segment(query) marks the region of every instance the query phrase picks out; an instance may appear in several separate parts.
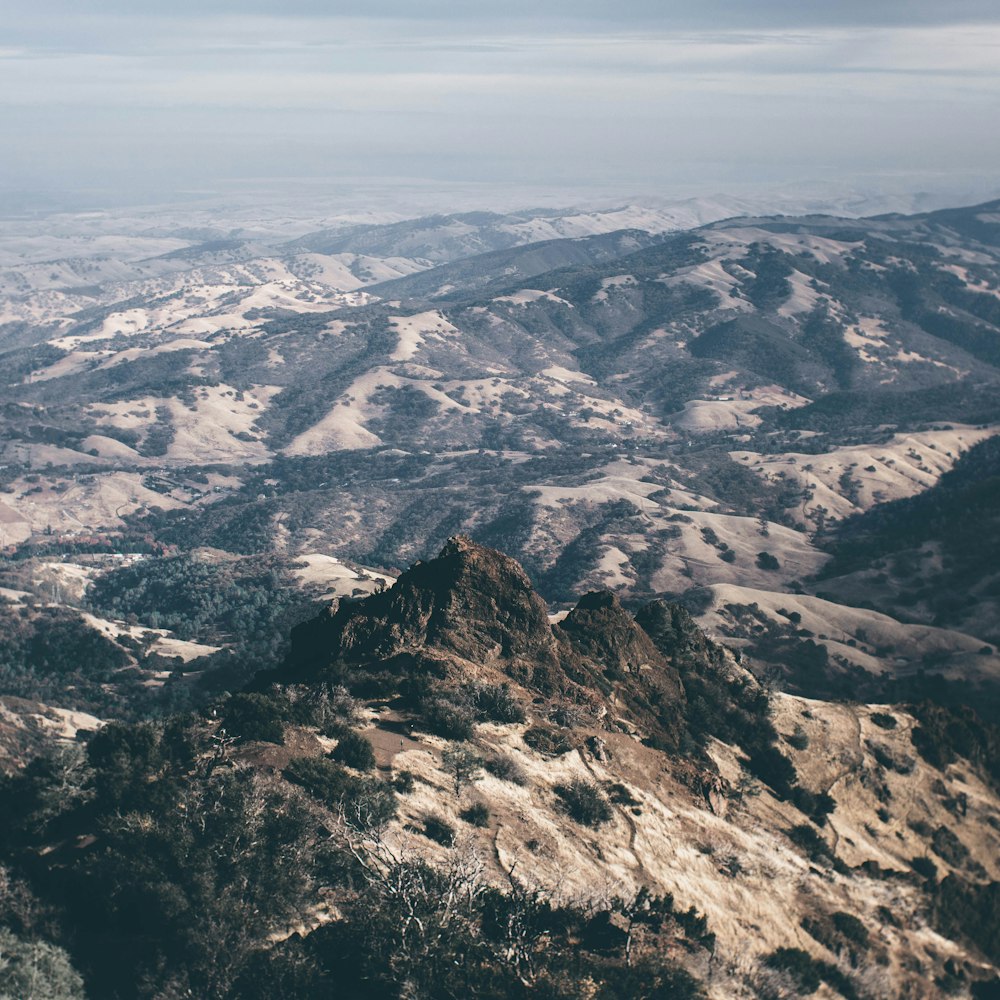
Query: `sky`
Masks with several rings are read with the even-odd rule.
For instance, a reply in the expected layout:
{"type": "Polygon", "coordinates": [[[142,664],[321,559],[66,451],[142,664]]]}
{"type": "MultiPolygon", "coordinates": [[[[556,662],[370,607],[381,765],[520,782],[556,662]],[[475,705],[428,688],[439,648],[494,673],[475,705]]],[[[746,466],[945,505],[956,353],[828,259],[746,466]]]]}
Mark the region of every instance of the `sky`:
{"type": "Polygon", "coordinates": [[[364,3],[311,0],[0,0],[0,128],[6,140],[0,162],[0,191],[46,196],[169,197],[178,192],[235,190],[291,184],[410,185],[446,193],[472,185],[483,193],[554,191],[671,197],[815,184],[857,189],[986,190],[1000,183],[1000,5],[994,0],[533,0],[370,0],[364,3]]]}

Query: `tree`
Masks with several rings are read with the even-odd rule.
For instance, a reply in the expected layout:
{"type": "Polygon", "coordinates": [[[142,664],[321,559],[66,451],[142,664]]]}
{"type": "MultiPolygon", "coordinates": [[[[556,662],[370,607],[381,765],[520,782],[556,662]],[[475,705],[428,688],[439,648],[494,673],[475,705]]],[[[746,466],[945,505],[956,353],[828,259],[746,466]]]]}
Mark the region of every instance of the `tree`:
{"type": "Polygon", "coordinates": [[[24,941],[5,928],[0,928],[0,1000],[21,1000],[26,997],[32,1000],[85,1000],[83,980],[70,963],[69,957],[62,949],[46,943],[24,941]]]}
{"type": "Polygon", "coordinates": [[[481,761],[479,757],[467,749],[459,747],[447,750],[443,753],[442,761],[445,772],[452,778],[456,798],[460,795],[463,787],[481,778],[481,761]]]}

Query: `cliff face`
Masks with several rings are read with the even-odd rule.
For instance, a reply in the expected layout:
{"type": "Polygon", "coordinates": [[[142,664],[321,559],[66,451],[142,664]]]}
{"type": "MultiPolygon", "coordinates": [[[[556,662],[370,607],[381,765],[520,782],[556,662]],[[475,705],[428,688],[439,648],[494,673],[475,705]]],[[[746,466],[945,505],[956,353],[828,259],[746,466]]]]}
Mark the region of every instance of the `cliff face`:
{"type": "Polygon", "coordinates": [[[546,605],[532,588],[526,574],[515,561],[494,550],[479,546],[464,537],[451,538],[437,558],[416,564],[400,576],[393,588],[356,602],[347,602],[294,630],[288,668],[299,671],[338,660],[350,663],[390,660],[401,654],[434,653],[486,664],[524,660],[555,661],[557,647],[548,621],[546,605]]]}
{"type": "Polygon", "coordinates": [[[517,561],[462,536],[450,539],[438,557],[406,570],[391,589],[355,602],[346,602],[293,630],[291,651],[284,669],[268,680],[305,682],[322,677],[333,665],[378,667],[402,673],[421,671],[454,679],[509,679],[544,697],[565,696],[588,702],[619,687],[627,704],[629,687],[655,688],[658,702],[683,703],[684,691],[677,672],[614,595],[604,591],[587,595],[561,624],[551,626],[546,607],[517,561]]]}

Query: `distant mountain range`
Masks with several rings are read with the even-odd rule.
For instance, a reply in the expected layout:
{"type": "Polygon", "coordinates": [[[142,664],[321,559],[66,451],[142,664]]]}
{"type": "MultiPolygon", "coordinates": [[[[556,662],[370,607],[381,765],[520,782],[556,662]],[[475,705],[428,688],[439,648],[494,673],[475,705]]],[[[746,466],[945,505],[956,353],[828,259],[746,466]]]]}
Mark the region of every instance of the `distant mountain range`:
{"type": "Polygon", "coordinates": [[[71,996],[170,997],[386,996],[786,997],[991,996],[997,973],[1000,834],[1000,589],[1000,202],[917,214],[764,216],[731,202],[598,211],[467,213],[408,220],[152,220],[109,232],[107,218],[67,220],[64,234],[0,244],[0,771],[0,952],[71,996]]]}

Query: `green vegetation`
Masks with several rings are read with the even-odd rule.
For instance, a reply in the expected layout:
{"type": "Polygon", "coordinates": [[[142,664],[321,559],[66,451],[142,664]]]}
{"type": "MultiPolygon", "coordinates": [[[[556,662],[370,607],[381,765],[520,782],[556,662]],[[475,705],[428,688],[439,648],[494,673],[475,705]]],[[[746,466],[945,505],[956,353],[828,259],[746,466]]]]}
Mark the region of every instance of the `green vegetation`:
{"type": "Polygon", "coordinates": [[[892,730],[896,728],[898,724],[897,719],[890,714],[881,712],[873,712],[870,718],[873,724],[887,730],[892,730]]]}
{"type": "Polygon", "coordinates": [[[818,862],[827,862],[831,860],[830,848],[814,827],[808,824],[799,824],[788,830],[789,839],[804,851],[811,861],[818,862]]]}
{"type": "Polygon", "coordinates": [[[258,693],[237,693],[229,698],[222,707],[223,724],[228,732],[245,741],[263,741],[278,744],[284,744],[284,725],[288,712],[288,704],[277,696],[258,693]]]}
{"type": "Polygon", "coordinates": [[[93,613],[123,620],[137,620],[153,628],[168,628],[180,638],[210,642],[227,639],[260,645],[281,640],[298,618],[314,607],[296,584],[286,567],[276,559],[265,557],[211,561],[186,555],[144,561],[103,575],[94,582],[86,595],[93,613]]]}
{"type": "Polygon", "coordinates": [[[886,611],[906,617],[921,609],[938,625],[958,624],[978,600],[990,600],[997,588],[997,566],[1000,561],[1000,508],[995,501],[1000,491],[1000,438],[993,437],[969,449],[935,486],[911,498],[882,504],[837,526],[831,543],[832,561],[823,569],[823,579],[834,579],[880,563],[902,591],[901,597],[888,592],[881,600],[886,611]],[[930,543],[939,551],[940,569],[914,558],[930,543]]]}
{"type": "Polygon", "coordinates": [[[1000,883],[975,884],[967,882],[957,875],[949,875],[939,883],[932,897],[932,914],[933,922],[943,934],[970,942],[981,950],[988,960],[995,964],[1000,962],[1000,883]]]}
{"type": "Polygon", "coordinates": [[[485,759],[483,763],[484,768],[488,773],[501,780],[517,785],[525,785],[527,778],[524,769],[515,759],[507,755],[499,754],[493,754],[485,759]]]}
{"type": "Polygon", "coordinates": [[[85,624],[75,612],[59,607],[37,607],[23,609],[11,604],[0,603],[0,693],[96,712],[121,711],[131,699],[147,704],[151,699],[141,691],[139,678],[120,673],[131,661],[129,651],[103,634],[85,624]]]}
{"type": "Polygon", "coordinates": [[[0,997],[11,1000],[22,998],[30,1000],[85,1000],[82,977],[73,968],[65,951],[43,941],[27,941],[19,938],[6,928],[0,926],[0,997]]]}
{"type": "Polygon", "coordinates": [[[348,731],[339,740],[337,745],[330,755],[331,759],[360,771],[371,771],[375,766],[376,761],[373,747],[370,741],[362,735],[348,731]]]}
{"type": "Polygon", "coordinates": [[[971,708],[961,707],[952,708],[929,702],[921,702],[911,709],[918,721],[911,734],[913,744],[919,754],[934,767],[943,768],[960,758],[965,759],[978,768],[996,788],[1000,788],[1000,727],[983,719],[971,708]]]}
{"type": "Polygon", "coordinates": [[[571,735],[567,731],[548,726],[534,726],[526,730],[523,736],[524,742],[530,747],[540,753],[557,756],[572,752],[576,747],[571,735]]]}
{"type": "Polygon", "coordinates": [[[453,847],[455,840],[456,832],[454,826],[437,814],[432,814],[424,817],[424,827],[423,832],[425,836],[444,847],[453,847]]]}
{"type": "Polygon", "coordinates": [[[860,994],[851,980],[835,966],[829,963],[815,959],[802,949],[784,947],[776,950],[766,957],[766,964],[770,967],[790,974],[803,994],[810,995],[816,992],[822,984],[826,983],[847,1000],[860,1000],[860,994]]]}
{"type": "Polygon", "coordinates": [[[835,954],[849,960],[852,966],[857,967],[868,952],[872,946],[869,933],[862,921],[853,915],[842,911],[803,918],[801,925],[813,938],[835,954]]]}
{"type": "Polygon", "coordinates": [[[554,790],[560,799],[562,808],[572,819],[584,826],[593,827],[601,826],[612,818],[613,812],[606,796],[596,784],[577,778],[568,783],[556,785],[554,790]]]}
{"type": "Polygon", "coordinates": [[[471,805],[460,812],[460,817],[467,823],[478,828],[488,828],[490,816],[490,809],[485,803],[479,802],[471,805]]]}

